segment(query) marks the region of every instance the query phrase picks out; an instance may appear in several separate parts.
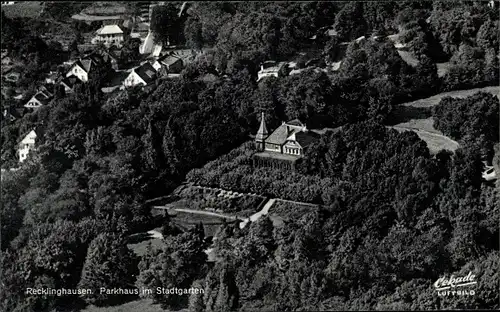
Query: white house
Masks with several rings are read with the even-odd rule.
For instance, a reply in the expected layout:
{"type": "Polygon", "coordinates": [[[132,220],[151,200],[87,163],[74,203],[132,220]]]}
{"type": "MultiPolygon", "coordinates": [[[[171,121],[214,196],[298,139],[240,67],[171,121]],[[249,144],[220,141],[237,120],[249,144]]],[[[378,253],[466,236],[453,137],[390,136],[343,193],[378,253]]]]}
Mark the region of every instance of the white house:
{"type": "Polygon", "coordinates": [[[80,60],[76,62],[70,67],[70,69],[66,75],[66,77],[70,77],[73,76],[77,77],[80,81],[85,82],[89,81],[88,80],[88,75],[90,70],[91,64],[90,60],[80,60]]]}
{"type": "Polygon", "coordinates": [[[168,73],[179,73],[183,70],[184,64],[183,60],[179,57],[173,54],[167,54],[159,58],[153,63],[152,64],[153,68],[157,71],[159,71],[163,69],[168,73]]]}
{"type": "Polygon", "coordinates": [[[281,62],[277,63],[273,61],[267,61],[262,64],[261,65],[261,69],[258,73],[258,81],[265,77],[269,77],[271,76],[278,77],[282,68],[288,63],[284,62],[281,62]]]}
{"type": "Polygon", "coordinates": [[[149,84],[155,80],[157,75],[155,68],[148,62],[147,62],[142,65],[138,67],[133,69],[123,82],[123,85],[128,88],[128,87],[132,87],[140,85],[145,86],[149,84]]]}
{"type": "Polygon", "coordinates": [[[31,130],[23,139],[19,144],[18,146],[19,162],[22,163],[27,158],[29,153],[35,148],[35,143],[37,136],[35,130],[31,130]]]}
{"type": "Polygon", "coordinates": [[[101,43],[108,47],[114,45],[120,47],[124,40],[124,33],[118,25],[106,25],[96,31],[96,35],[91,41],[92,44],[96,44],[101,43]]]}
{"type": "Polygon", "coordinates": [[[47,105],[51,97],[51,95],[46,93],[42,91],[38,91],[24,106],[25,108],[29,108],[36,109],[44,105],[47,105]]]}
{"type": "Polygon", "coordinates": [[[88,82],[89,73],[96,67],[103,64],[104,60],[100,56],[96,55],[90,55],[73,63],[70,67],[69,71],[67,72],[66,77],[70,77],[72,76],[77,77],[80,81],[84,82],[88,82]]]}

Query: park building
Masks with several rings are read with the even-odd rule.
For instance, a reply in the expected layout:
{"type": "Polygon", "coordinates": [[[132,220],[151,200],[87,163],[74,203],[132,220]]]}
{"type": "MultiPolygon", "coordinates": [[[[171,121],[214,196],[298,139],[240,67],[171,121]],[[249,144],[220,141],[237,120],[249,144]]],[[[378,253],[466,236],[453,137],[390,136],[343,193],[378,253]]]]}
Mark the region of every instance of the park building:
{"type": "Polygon", "coordinates": [[[263,112],[262,115],[260,125],[255,138],[255,143],[257,152],[254,156],[254,165],[262,165],[283,167],[293,169],[297,161],[306,154],[308,147],[320,137],[318,133],[309,130],[300,120],[296,119],[288,122],[284,122],[272,132],[268,132],[265,120],[265,116],[263,112]]]}

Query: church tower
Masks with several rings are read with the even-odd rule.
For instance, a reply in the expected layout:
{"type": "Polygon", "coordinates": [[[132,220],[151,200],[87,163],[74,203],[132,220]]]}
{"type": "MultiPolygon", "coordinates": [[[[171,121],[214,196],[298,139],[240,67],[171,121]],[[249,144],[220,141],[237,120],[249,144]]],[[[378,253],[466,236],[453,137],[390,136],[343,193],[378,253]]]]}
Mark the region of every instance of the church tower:
{"type": "Polygon", "coordinates": [[[260,126],[255,138],[256,149],[259,151],[263,151],[265,146],[265,140],[268,136],[268,133],[267,128],[265,122],[265,116],[263,111],[262,113],[260,126]]]}

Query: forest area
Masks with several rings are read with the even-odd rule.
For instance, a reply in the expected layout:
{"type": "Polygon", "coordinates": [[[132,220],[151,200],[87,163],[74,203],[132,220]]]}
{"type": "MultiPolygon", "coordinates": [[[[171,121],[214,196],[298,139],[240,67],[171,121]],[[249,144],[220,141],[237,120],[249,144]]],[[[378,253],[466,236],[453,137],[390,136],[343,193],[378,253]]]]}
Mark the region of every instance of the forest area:
{"type": "MultiPolygon", "coordinates": [[[[485,184],[481,176],[486,159],[500,172],[499,98],[482,92],[463,99],[444,98],[432,111],[436,128],[461,143],[455,154],[443,150],[434,156],[414,132],[399,133],[385,126],[395,108],[401,103],[453,90],[499,85],[499,13],[482,2],[399,1],[393,2],[193,3],[183,20],[169,19],[183,30],[177,39],[193,49],[212,49],[182,71],[179,79],[158,80],[150,92],[135,88],[109,98],[100,91],[104,81],[98,74],[70,94],[58,93],[50,103],[14,122],[1,121],[2,164],[15,162],[18,139],[34,128],[40,134],[36,152],[14,172],[1,173],[1,275],[0,311],[78,311],[90,304],[105,307],[139,299],[138,295],[38,296],[26,294],[26,288],[74,288],[155,287],[203,288],[206,293],[187,296],[152,296],[164,309],[198,311],[395,310],[498,309],[499,223],[500,181],[485,184]],[[152,248],[140,258],[126,247],[129,235],[150,230],[156,224],[146,200],[168,194],[185,181],[318,204],[322,208],[275,228],[266,216],[244,229],[228,224],[223,226],[213,247],[220,260],[209,264],[206,257],[207,240],[201,226],[164,236],[165,248],[152,248]],[[269,129],[275,129],[282,121],[299,118],[312,128],[342,127],[341,131],[326,133],[309,151],[296,172],[251,167],[244,159],[253,153],[251,146],[238,150],[258,128],[262,111],[269,129]],[[350,41],[339,71],[318,72],[310,69],[295,75],[257,81],[257,71],[262,60],[284,59],[299,52],[319,29],[333,24],[339,37],[318,39],[323,57],[333,56],[340,41],[350,41]],[[472,270],[477,273],[476,297],[438,297],[433,291],[434,280],[446,274],[465,275],[472,270]],[[390,41],[352,41],[362,35],[398,32],[405,29],[404,41],[421,62],[415,67],[406,64],[390,41]],[[449,73],[438,78],[436,63],[450,61],[449,73]]],[[[52,66],[51,53],[58,49],[31,33],[22,39],[25,20],[2,18],[2,44],[37,65],[52,66]]],[[[153,28],[159,39],[173,37],[162,27],[153,28]]],[[[174,15],[169,3],[159,19],[174,15]]]]}

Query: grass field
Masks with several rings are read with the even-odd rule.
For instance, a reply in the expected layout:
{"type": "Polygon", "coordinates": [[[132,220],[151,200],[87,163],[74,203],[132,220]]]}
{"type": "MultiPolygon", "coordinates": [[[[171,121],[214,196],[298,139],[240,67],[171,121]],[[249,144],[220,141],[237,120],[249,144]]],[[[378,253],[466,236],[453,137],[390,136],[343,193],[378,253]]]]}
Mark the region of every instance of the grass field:
{"type": "Polygon", "coordinates": [[[24,2],[19,2],[12,5],[1,6],[2,11],[4,11],[6,17],[10,18],[14,18],[18,17],[23,18],[35,18],[39,16],[42,10],[42,3],[37,1],[22,1],[24,2]]]}
{"type": "Polygon", "coordinates": [[[447,96],[458,98],[463,98],[474,94],[480,91],[484,92],[488,92],[499,96],[500,92],[500,86],[489,86],[491,87],[478,88],[466,90],[460,90],[441,93],[431,97],[410,102],[402,104],[400,105],[405,106],[411,106],[420,108],[436,106],[435,105],[439,104],[441,99],[447,96]]]}
{"type": "MultiPolygon", "coordinates": [[[[136,255],[141,256],[145,254],[147,250],[148,245],[150,245],[150,243],[153,248],[159,248],[163,246],[164,244],[162,239],[160,238],[150,238],[146,237],[148,233],[139,233],[141,234],[136,234],[131,236],[130,239],[133,240],[137,239],[137,242],[130,243],[127,245],[129,249],[131,249],[136,255]]],[[[154,230],[161,232],[161,228],[157,228],[154,230]]]]}
{"type": "Polygon", "coordinates": [[[222,223],[224,219],[213,216],[207,215],[192,214],[185,212],[175,212],[175,215],[172,215],[172,220],[175,224],[181,228],[186,229],[190,228],[199,223],[203,223],[205,232],[205,236],[214,236],[217,231],[222,223]]]}
{"type": "Polygon", "coordinates": [[[396,110],[394,118],[398,119],[398,110],[406,115],[406,120],[392,126],[399,131],[404,131],[413,130],[420,138],[426,142],[430,152],[433,154],[442,149],[451,151],[455,151],[459,146],[457,142],[445,136],[438,130],[433,127],[433,118],[426,115],[430,114],[430,109],[434,106],[438,105],[441,99],[448,96],[458,98],[463,98],[474,94],[480,91],[484,92],[488,92],[499,96],[500,92],[500,87],[493,87],[478,88],[467,90],[460,90],[442,93],[431,97],[402,104],[400,108],[396,110]],[[407,114],[412,114],[413,109],[413,116],[407,114]]]}
{"type": "MultiPolygon", "coordinates": [[[[80,312],[139,312],[137,311],[144,312],[167,312],[170,310],[163,310],[159,304],[154,304],[152,299],[142,299],[140,300],[133,301],[121,305],[109,307],[97,307],[92,305],[87,307],[80,312]]],[[[183,310],[179,310],[176,312],[186,312],[189,310],[184,309],[183,310]]]]}
{"type": "Polygon", "coordinates": [[[270,208],[268,213],[269,217],[273,223],[274,226],[279,226],[284,223],[282,222],[288,220],[295,220],[299,219],[305,215],[312,212],[317,209],[309,205],[304,205],[277,200],[274,205],[270,208]]]}

